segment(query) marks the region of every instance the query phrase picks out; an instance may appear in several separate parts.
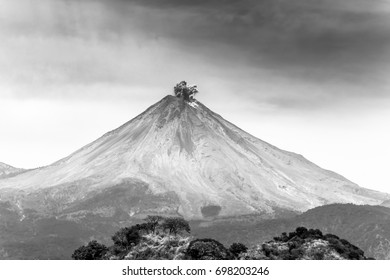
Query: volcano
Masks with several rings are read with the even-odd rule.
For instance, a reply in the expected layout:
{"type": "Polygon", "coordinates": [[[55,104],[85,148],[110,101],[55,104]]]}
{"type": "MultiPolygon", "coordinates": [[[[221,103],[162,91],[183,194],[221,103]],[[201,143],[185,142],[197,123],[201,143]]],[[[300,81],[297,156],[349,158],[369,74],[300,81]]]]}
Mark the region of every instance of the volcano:
{"type": "Polygon", "coordinates": [[[390,198],[387,194],[363,188],[335,173],[321,168],[298,154],[282,150],[247,133],[221,117],[196,100],[189,102],[174,96],[167,96],[135,118],[70,155],[48,166],[27,171],[21,174],[0,180],[1,199],[15,205],[21,218],[32,211],[42,214],[75,219],[91,214],[107,217],[119,216],[124,220],[152,214],[180,215],[188,219],[205,219],[252,214],[272,214],[282,209],[299,212],[330,203],[379,204],[390,198]]]}

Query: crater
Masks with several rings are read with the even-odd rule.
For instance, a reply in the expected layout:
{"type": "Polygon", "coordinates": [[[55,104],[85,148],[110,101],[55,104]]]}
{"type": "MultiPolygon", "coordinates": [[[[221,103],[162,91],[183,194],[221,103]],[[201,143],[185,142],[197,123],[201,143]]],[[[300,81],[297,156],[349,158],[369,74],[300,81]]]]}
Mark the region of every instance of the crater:
{"type": "Polygon", "coordinates": [[[218,216],[222,208],[218,205],[207,205],[209,206],[205,206],[201,207],[201,212],[204,218],[213,217],[218,216]]]}

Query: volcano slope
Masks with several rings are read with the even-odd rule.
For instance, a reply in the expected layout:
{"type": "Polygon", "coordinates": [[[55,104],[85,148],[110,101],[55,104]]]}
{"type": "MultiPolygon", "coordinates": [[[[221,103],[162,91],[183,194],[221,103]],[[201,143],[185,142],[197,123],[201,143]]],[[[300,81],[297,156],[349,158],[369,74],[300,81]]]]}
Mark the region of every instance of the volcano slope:
{"type": "Polygon", "coordinates": [[[0,163],[0,179],[8,177],[16,176],[16,175],[21,173],[27,170],[22,169],[14,167],[1,162],[0,163]]]}
{"type": "Polygon", "coordinates": [[[332,203],[379,204],[388,199],[390,195],[362,188],[336,173],[321,168],[297,154],[281,150],[241,130],[197,101],[189,103],[175,96],[167,96],[135,118],[70,155],[48,166],[27,171],[12,177],[0,179],[0,254],[5,258],[63,258],[67,253],[66,244],[76,245],[90,238],[106,237],[120,226],[134,222],[149,214],[178,215],[191,220],[206,220],[243,215],[258,215],[264,218],[275,218],[286,212],[302,212],[314,207],[332,203]],[[43,241],[47,246],[40,246],[43,241]]]}

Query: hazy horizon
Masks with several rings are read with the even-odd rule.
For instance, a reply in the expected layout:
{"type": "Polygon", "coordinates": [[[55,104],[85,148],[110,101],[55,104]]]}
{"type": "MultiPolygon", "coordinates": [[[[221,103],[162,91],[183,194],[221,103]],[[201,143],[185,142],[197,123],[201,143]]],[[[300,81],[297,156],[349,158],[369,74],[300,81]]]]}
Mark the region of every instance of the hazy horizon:
{"type": "Polygon", "coordinates": [[[378,0],[368,2],[363,0],[325,1],[301,0],[292,2],[287,0],[201,1],[155,0],[139,1],[113,0],[42,0],[37,3],[26,0],[0,1],[0,162],[23,168],[32,168],[50,164],[64,157],[134,117],[171,92],[174,85],[182,80],[197,84],[200,92],[197,99],[223,117],[249,133],[282,149],[301,154],[321,167],[335,171],[363,187],[390,192],[386,169],[390,155],[390,133],[388,129],[390,119],[390,1],[378,0]]]}

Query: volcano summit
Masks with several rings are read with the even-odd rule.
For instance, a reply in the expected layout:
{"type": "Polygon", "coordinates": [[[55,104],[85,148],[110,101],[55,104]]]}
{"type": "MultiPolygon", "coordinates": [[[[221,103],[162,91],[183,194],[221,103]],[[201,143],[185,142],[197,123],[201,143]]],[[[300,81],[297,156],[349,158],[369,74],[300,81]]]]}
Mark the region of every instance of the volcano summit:
{"type": "Polygon", "coordinates": [[[21,174],[0,180],[0,193],[2,201],[7,201],[16,208],[21,218],[31,213],[49,215],[79,221],[92,214],[107,218],[114,217],[123,220],[143,217],[148,214],[180,215],[188,219],[205,219],[252,214],[272,214],[281,209],[301,212],[317,206],[334,203],[379,204],[388,199],[389,195],[362,188],[336,173],[320,168],[300,155],[282,150],[254,137],[224,119],[196,100],[190,102],[176,96],[167,96],[135,118],[63,159],[45,167],[27,171],[21,174]]]}

